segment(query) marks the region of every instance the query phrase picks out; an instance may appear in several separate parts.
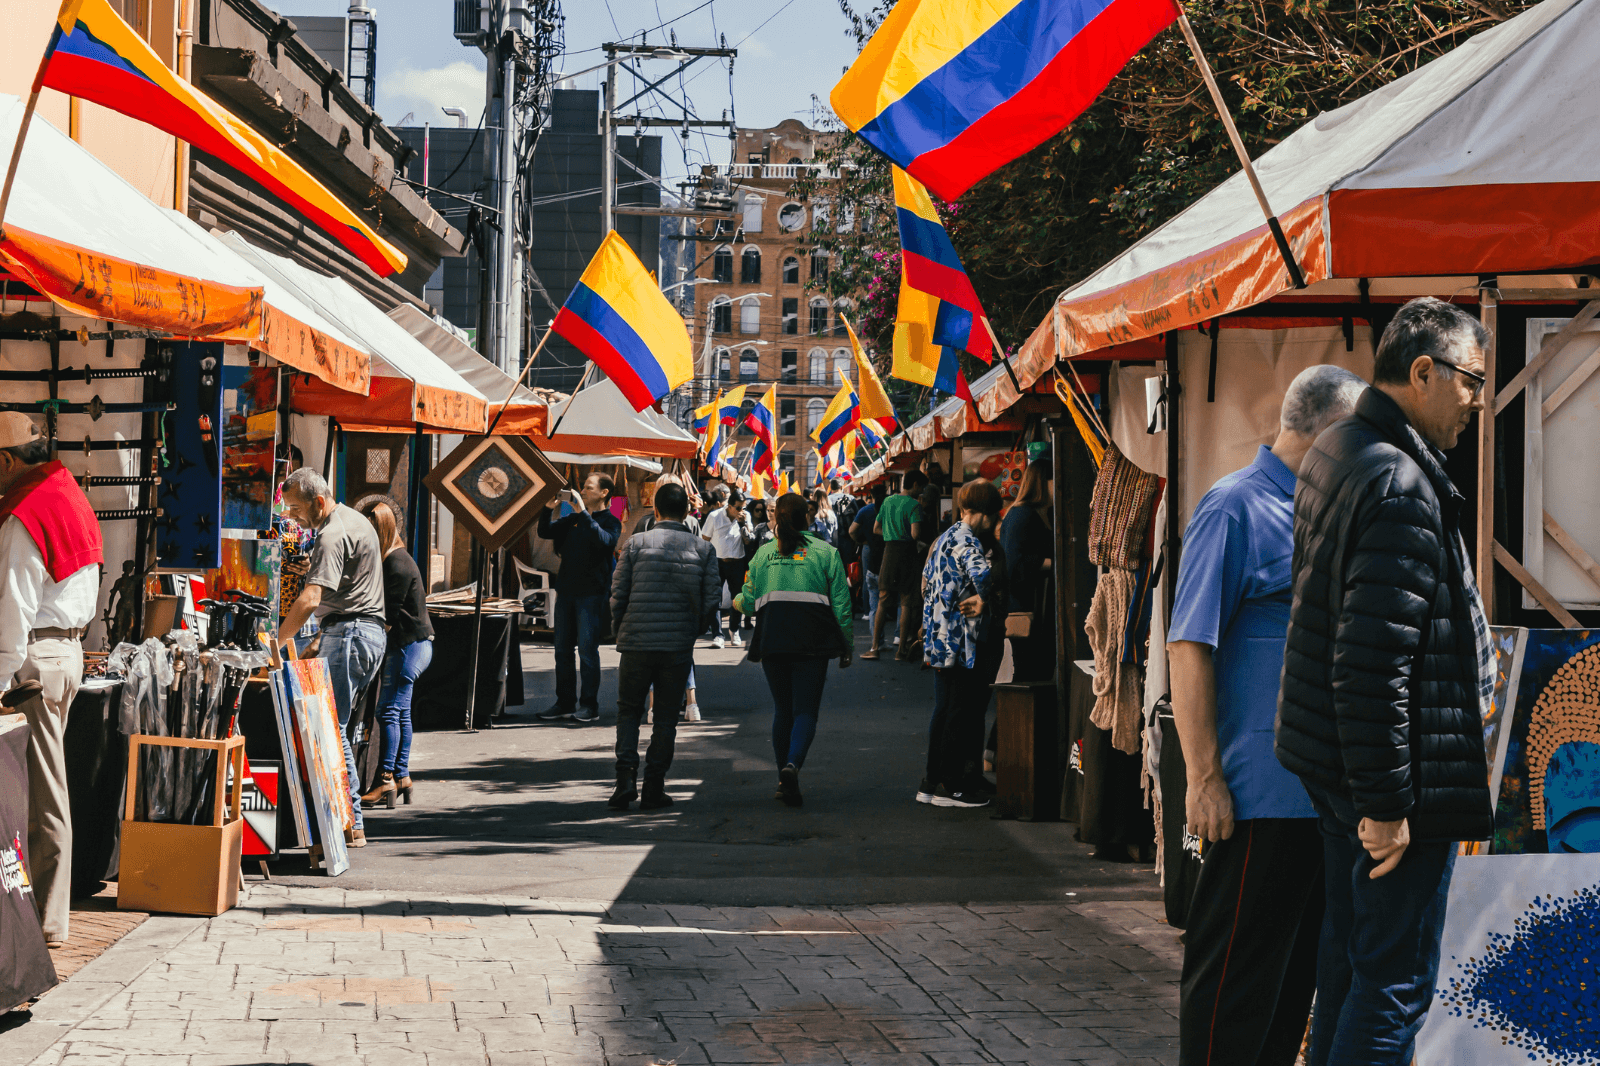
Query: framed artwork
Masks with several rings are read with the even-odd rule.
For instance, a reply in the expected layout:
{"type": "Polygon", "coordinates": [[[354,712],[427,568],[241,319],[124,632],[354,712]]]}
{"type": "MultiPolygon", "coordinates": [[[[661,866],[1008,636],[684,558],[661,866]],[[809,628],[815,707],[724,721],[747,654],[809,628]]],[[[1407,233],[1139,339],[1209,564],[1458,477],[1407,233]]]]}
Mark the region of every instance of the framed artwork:
{"type": "Polygon", "coordinates": [[[527,528],[547,502],[564,485],[564,478],[536,447],[522,437],[469,436],[428,474],[423,483],[487,551],[495,551],[527,528]]]}
{"type": "Polygon", "coordinates": [[[269,529],[272,510],[272,487],[277,430],[278,368],[226,365],[222,367],[222,402],[221,407],[223,460],[221,484],[224,536],[254,539],[259,531],[269,529]]]}
{"type": "Polygon", "coordinates": [[[301,749],[292,701],[287,688],[287,669],[269,672],[269,688],[271,692],[283,759],[281,766],[280,782],[288,792],[295,838],[293,842],[283,842],[280,846],[308,847],[314,842],[310,826],[310,809],[307,797],[303,768],[304,755],[301,749]]]}
{"type": "Polygon", "coordinates": [[[278,823],[278,802],[280,794],[280,764],[272,761],[246,761],[244,778],[241,790],[241,812],[245,824],[243,828],[242,856],[258,858],[276,858],[279,852],[277,827],[278,823]]]}
{"type": "Polygon", "coordinates": [[[316,843],[321,845],[326,873],[331,876],[342,874],[350,866],[343,832],[353,824],[348,778],[329,676],[323,659],[303,659],[286,663],[283,669],[300,739],[316,843]]]}
{"type": "Polygon", "coordinates": [[[1435,997],[1416,1045],[1415,1066],[1528,1066],[1591,1066],[1600,1061],[1600,855],[1543,855],[1481,855],[1457,861],[1450,886],[1435,997]]]}

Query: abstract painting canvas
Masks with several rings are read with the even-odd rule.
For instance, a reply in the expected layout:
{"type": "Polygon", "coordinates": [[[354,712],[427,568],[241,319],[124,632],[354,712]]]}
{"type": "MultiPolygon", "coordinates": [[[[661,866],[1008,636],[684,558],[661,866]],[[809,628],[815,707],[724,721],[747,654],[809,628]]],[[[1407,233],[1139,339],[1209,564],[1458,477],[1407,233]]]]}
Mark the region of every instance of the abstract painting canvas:
{"type": "Polygon", "coordinates": [[[1492,853],[1496,855],[1600,852],[1600,630],[1528,630],[1514,711],[1508,722],[1499,782],[1492,853]]]}
{"type": "Polygon", "coordinates": [[[1415,1066],[1528,1066],[1597,1066],[1600,1062],[1600,855],[1510,855],[1464,858],[1457,862],[1451,884],[1435,998],[1417,1042],[1415,1066]]]}
{"type": "Polygon", "coordinates": [[[286,663],[284,672],[296,723],[308,786],[308,798],[314,815],[316,842],[321,846],[324,868],[329,876],[338,876],[349,867],[344,832],[353,821],[344,757],[325,662],[319,658],[286,663]]]}
{"type": "Polygon", "coordinates": [[[288,689],[288,670],[269,671],[268,684],[271,691],[283,758],[283,780],[289,794],[295,838],[288,846],[309,847],[313,842],[303,764],[293,700],[288,689]]]}

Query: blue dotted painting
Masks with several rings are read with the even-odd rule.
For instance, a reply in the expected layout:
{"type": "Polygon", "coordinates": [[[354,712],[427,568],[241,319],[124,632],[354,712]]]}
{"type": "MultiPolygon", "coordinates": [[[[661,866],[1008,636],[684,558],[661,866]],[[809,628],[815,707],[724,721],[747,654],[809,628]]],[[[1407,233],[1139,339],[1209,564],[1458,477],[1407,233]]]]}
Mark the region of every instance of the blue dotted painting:
{"type": "Polygon", "coordinates": [[[1465,857],[1458,861],[1452,881],[1434,1001],[1417,1045],[1417,1066],[1540,1064],[1544,1066],[1600,1066],[1600,856],[1586,854],[1465,857]]]}

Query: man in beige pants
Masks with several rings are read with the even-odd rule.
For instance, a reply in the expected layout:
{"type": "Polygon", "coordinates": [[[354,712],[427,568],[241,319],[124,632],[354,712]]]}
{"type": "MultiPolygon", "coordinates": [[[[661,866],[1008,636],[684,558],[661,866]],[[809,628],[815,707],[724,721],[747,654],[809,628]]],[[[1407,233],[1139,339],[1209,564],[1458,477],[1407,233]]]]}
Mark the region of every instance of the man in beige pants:
{"type": "Polygon", "coordinates": [[[67,941],[71,885],[71,826],[64,743],[68,712],[83,678],[82,634],[94,616],[100,583],[103,549],[98,522],[86,497],[64,465],[50,459],[49,443],[25,414],[0,412],[0,607],[0,692],[22,682],[37,681],[41,690],[19,704],[29,723],[29,812],[28,861],[45,939],[53,948],[67,941]]]}

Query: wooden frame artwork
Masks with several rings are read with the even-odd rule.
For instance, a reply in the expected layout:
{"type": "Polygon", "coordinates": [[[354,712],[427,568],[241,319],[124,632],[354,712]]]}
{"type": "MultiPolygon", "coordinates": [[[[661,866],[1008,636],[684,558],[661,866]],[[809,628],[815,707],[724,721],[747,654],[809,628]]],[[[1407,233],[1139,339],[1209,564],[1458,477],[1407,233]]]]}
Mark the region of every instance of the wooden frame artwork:
{"type": "Polygon", "coordinates": [[[540,451],[524,438],[508,436],[468,436],[423,479],[430,491],[487,551],[494,552],[522,532],[564,483],[564,478],[540,451]]]}

